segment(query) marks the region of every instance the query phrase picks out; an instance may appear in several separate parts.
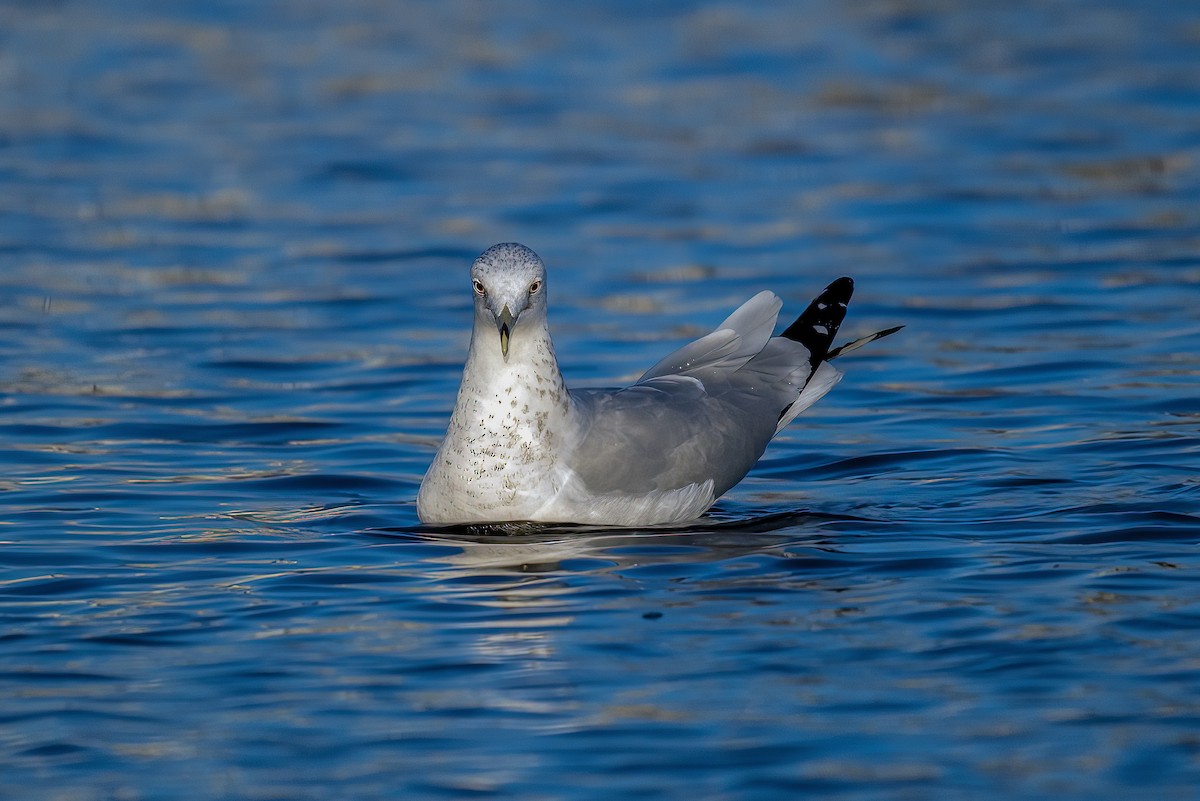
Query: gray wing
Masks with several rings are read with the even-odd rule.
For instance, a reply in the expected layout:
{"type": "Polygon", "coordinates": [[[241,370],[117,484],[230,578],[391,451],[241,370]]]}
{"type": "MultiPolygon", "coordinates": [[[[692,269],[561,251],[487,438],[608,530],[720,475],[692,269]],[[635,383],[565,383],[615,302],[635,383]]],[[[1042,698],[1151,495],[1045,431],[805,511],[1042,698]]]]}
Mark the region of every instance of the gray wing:
{"type": "Polygon", "coordinates": [[[675,351],[646,372],[634,386],[618,390],[572,390],[575,446],[569,466],[593,494],[641,494],[652,490],[669,491],[710,481],[717,498],[746,476],[777,431],[830,390],[840,377],[840,372],[824,361],[814,366],[811,351],[792,337],[771,337],[782,302],[772,292],[761,292],[738,308],[715,331],[675,351]]]}
{"type": "Polygon", "coordinates": [[[783,302],[773,292],[763,291],[744,303],[709,334],[678,349],[653,366],[640,377],[638,384],[662,376],[720,371],[732,372],[738,370],[760,352],[771,337],[783,302]]]}
{"type": "Polygon", "coordinates": [[[708,393],[699,379],[678,375],[655,378],[621,390],[572,390],[574,418],[579,434],[569,465],[593,494],[623,493],[640,494],[650,490],[671,490],[712,480],[715,498],[739,482],[759,458],[775,432],[778,410],[772,410],[774,403],[751,393],[726,391],[715,397],[708,393]]]}

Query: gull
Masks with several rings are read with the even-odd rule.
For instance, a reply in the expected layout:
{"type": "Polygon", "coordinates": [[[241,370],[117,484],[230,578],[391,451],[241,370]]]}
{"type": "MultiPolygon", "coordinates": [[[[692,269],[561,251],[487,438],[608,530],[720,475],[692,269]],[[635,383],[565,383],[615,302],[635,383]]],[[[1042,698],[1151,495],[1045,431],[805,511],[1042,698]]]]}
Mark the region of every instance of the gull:
{"type": "Polygon", "coordinates": [[[568,389],[561,374],[547,324],[547,270],[536,252],[518,243],[502,243],[489,248],[474,262],[470,274],[474,303],[474,323],[461,383],[445,436],[420,486],[416,505],[421,522],[433,525],[483,524],[521,521],[633,527],[679,523],[697,518],[750,471],[773,437],[838,383],[842,373],[830,363],[835,357],[899,330],[892,327],[831,350],[853,290],[853,281],[845,276],[831,283],[780,336],[772,336],[783,301],[767,290],[750,298],[710,333],[666,356],[629,387],[610,389],[568,389]]]}

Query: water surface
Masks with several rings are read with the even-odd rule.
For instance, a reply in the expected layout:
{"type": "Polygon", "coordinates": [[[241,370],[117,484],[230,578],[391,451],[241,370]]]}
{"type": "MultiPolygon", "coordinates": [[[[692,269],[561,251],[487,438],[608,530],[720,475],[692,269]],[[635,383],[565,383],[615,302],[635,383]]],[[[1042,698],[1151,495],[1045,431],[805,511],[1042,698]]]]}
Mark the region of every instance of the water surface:
{"type": "Polygon", "coordinates": [[[0,7],[0,524],[0,797],[31,799],[513,798],[1192,799],[1200,782],[1200,556],[1200,246],[1200,28],[1184,4],[1060,2],[968,8],[936,3],[614,3],[569,14],[548,2],[204,4],[165,12],[158,3],[113,1],[0,7]],[[469,261],[488,244],[510,239],[535,247],[550,266],[551,323],[569,381],[596,386],[627,380],[762,288],[778,291],[793,315],[833,277],[856,277],[846,338],[900,323],[905,332],[846,358],[843,384],[777,439],[755,470],[702,521],[671,531],[424,529],[412,501],[449,416],[470,326],[469,261]]]}

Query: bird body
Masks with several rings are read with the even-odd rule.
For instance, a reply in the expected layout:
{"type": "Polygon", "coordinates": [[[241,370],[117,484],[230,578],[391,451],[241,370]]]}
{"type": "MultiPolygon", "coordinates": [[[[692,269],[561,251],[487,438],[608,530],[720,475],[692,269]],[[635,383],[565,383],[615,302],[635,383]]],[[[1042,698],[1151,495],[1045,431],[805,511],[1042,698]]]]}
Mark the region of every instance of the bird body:
{"type": "MultiPolygon", "coordinates": [[[[636,383],[626,388],[569,390],[563,381],[547,326],[545,266],[532,250],[514,243],[492,246],[472,266],[476,318],[463,376],[447,433],[423,481],[416,501],[421,521],[439,525],[517,521],[566,522],[621,526],[655,525],[695,519],[746,475],[779,430],[833,387],[842,375],[827,359],[838,353],[828,351],[852,291],[850,279],[838,279],[781,337],[772,337],[781,302],[773,293],[763,291],[745,303],[711,333],[677,350],[646,372],[636,383]]],[[[839,353],[893,332],[894,328],[847,345],[839,353]]]]}

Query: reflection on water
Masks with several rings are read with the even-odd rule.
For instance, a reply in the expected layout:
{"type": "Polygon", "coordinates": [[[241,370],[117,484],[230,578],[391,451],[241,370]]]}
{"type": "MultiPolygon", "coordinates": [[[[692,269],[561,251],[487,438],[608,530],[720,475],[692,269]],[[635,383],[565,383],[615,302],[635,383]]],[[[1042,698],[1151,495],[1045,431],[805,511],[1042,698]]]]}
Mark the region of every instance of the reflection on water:
{"type": "Polygon", "coordinates": [[[137,1],[80,5],[10,4],[0,9],[0,681],[0,758],[6,782],[29,798],[899,798],[1191,798],[1200,782],[1197,604],[1200,225],[1197,30],[1186,5],[1070,2],[966,8],[916,3],[616,3],[565,16],[534,0],[489,5],[274,2],[173,8],[137,1]],[[848,358],[846,380],[774,443],[756,469],[701,522],[637,532],[576,527],[424,529],[412,501],[448,418],[470,327],[466,267],[487,244],[514,239],[534,246],[550,266],[551,324],[569,381],[596,386],[629,379],[761,289],[777,290],[793,312],[839,274],[857,279],[846,338],[904,322],[904,333],[848,358]]]}

